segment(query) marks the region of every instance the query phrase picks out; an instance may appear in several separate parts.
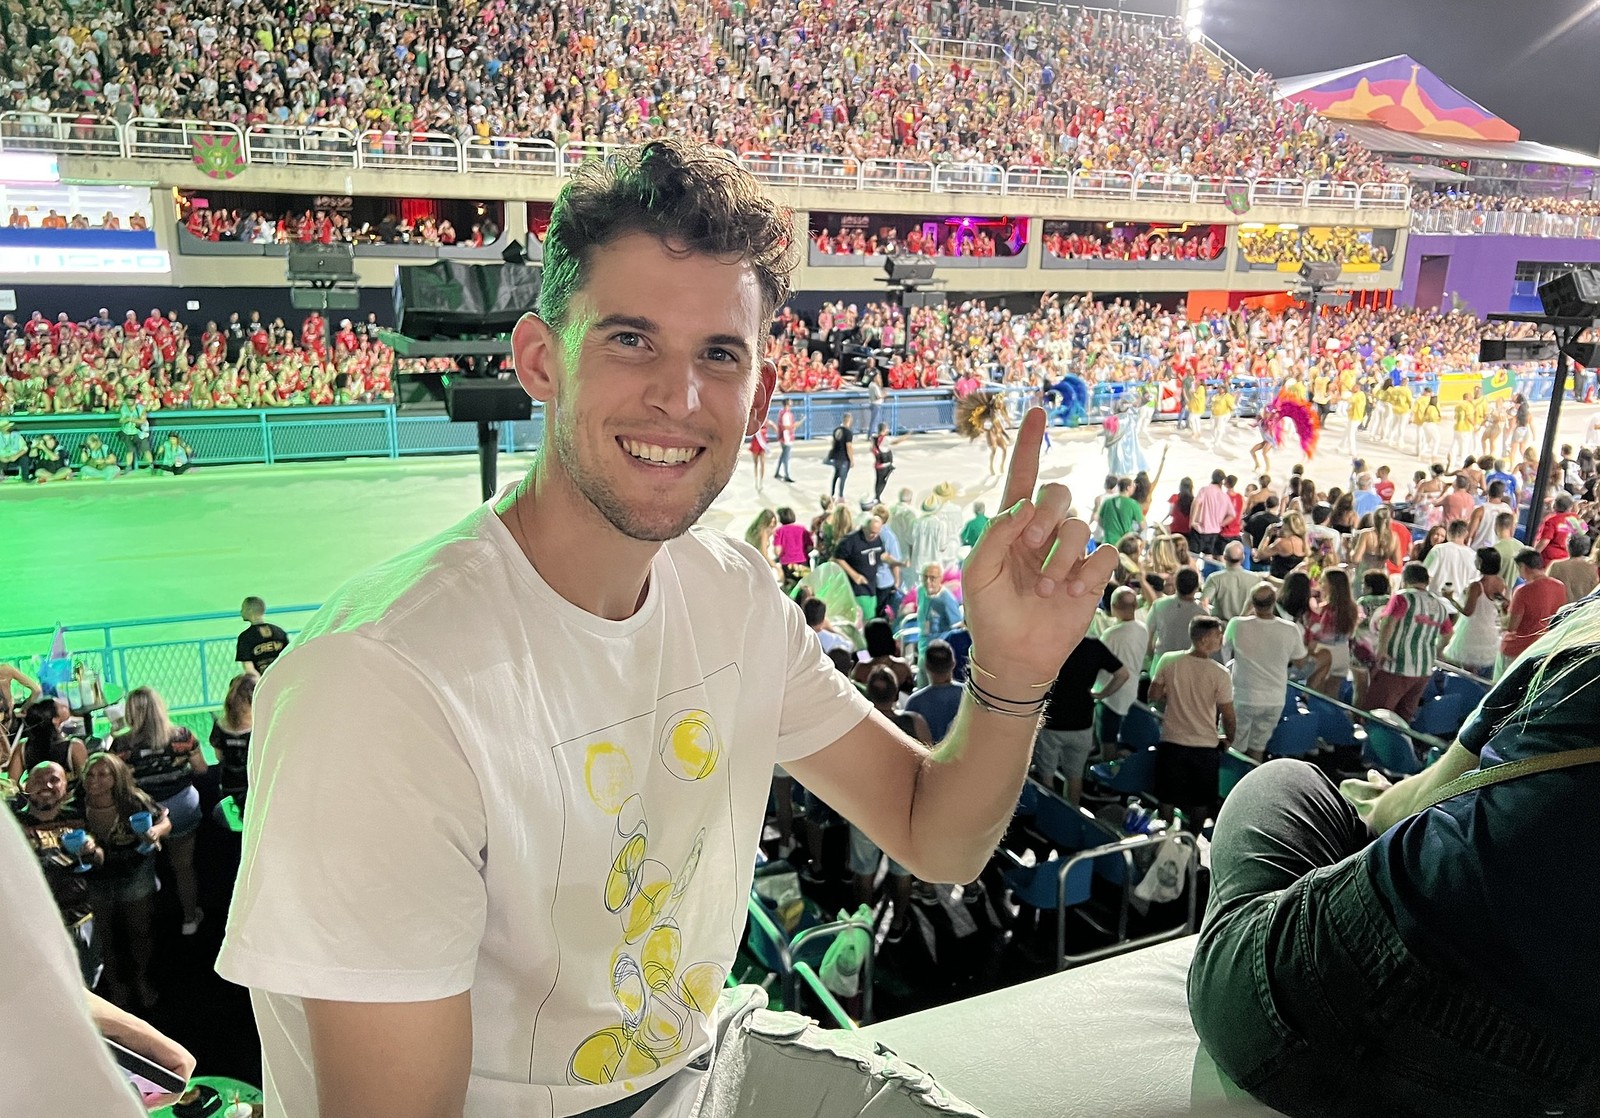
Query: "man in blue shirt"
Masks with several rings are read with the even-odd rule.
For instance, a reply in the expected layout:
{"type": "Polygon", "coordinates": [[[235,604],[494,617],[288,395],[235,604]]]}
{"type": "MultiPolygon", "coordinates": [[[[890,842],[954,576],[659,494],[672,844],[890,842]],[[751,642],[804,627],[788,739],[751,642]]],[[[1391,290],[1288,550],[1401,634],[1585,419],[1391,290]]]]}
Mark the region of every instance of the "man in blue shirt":
{"type": "Polygon", "coordinates": [[[946,633],[962,623],[961,607],[954,594],[943,585],[943,568],[937,563],[927,563],[922,570],[918,596],[917,609],[919,665],[933,639],[946,633]]]}
{"type": "Polygon", "coordinates": [[[955,655],[950,645],[942,640],[935,639],[929,643],[921,658],[920,667],[926,674],[929,683],[908,697],[903,704],[905,710],[921,714],[928,725],[934,742],[942,741],[955,717],[960,704],[963,688],[953,681],[955,666],[955,655]]]}
{"type": "Polygon", "coordinates": [[[1508,471],[1506,461],[1498,458],[1494,463],[1494,469],[1485,475],[1485,483],[1486,487],[1496,481],[1502,482],[1513,506],[1518,505],[1518,480],[1516,476],[1508,471]]]}

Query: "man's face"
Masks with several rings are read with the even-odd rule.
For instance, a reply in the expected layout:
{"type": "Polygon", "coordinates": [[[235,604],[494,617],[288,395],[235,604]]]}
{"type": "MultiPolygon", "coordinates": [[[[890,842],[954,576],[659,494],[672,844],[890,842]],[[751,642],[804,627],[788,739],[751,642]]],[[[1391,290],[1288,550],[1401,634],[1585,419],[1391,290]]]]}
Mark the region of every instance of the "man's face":
{"type": "Polygon", "coordinates": [[[30,772],[25,783],[24,791],[32,810],[48,812],[59,806],[65,798],[67,786],[65,771],[58,765],[49,763],[37,766],[30,772]]]}
{"type": "Polygon", "coordinates": [[[583,498],[617,531],[636,540],[666,541],[691,527],[731,479],[744,440],[766,414],[777,376],[773,365],[757,363],[768,317],[755,271],[745,262],[729,262],[698,254],[676,255],[654,236],[635,232],[592,252],[586,285],[573,296],[561,335],[530,315],[519,324],[513,338],[518,376],[530,395],[546,404],[553,463],[583,498]]]}
{"type": "Polygon", "coordinates": [[[863,534],[865,539],[869,541],[877,541],[881,532],[882,520],[875,516],[868,519],[863,528],[863,534]]]}

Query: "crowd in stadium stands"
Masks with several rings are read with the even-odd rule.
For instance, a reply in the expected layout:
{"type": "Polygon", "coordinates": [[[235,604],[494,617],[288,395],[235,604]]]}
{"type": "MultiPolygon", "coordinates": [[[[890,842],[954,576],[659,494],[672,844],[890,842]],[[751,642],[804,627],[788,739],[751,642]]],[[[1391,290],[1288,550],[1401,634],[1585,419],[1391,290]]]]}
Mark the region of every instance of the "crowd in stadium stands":
{"type": "Polygon", "coordinates": [[[1156,230],[1140,232],[1130,236],[1113,233],[1045,233],[1044,246],[1052,256],[1068,259],[1103,259],[1133,261],[1158,260],[1215,260],[1225,251],[1225,233],[1213,226],[1204,232],[1181,233],[1176,231],[1156,230]]]}
{"type": "Polygon", "coordinates": [[[1418,189],[1413,191],[1411,202],[1414,211],[1500,212],[1531,213],[1586,217],[1600,216],[1600,199],[1586,198],[1562,198],[1480,193],[1462,190],[1437,191],[1418,189]]]}
{"type": "Polygon", "coordinates": [[[304,321],[298,335],[280,318],[264,323],[257,312],[231,315],[225,324],[210,323],[193,339],[175,311],[152,310],[143,320],[131,309],[119,323],[104,309],[86,322],[72,322],[64,312],[52,322],[36,311],[23,323],[10,313],[0,319],[0,415],[114,412],[127,405],[158,409],[300,406],[376,401],[391,398],[394,352],[377,341],[375,317],[359,325],[346,318],[330,330],[328,322],[315,310],[304,321]]]}
{"type": "Polygon", "coordinates": [[[491,221],[473,223],[467,235],[462,238],[449,220],[426,215],[413,221],[388,214],[376,225],[366,221],[356,226],[344,214],[320,209],[311,209],[274,216],[260,212],[189,206],[180,219],[186,231],[196,238],[211,241],[235,241],[254,244],[316,243],[409,244],[481,247],[499,237],[499,227],[491,221]]]}
{"type": "MultiPolygon", "coordinates": [[[[997,241],[987,228],[951,225],[943,238],[925,236],[920,227],[902,235],[896,230],[870,234],[864,229],[831,233],[825,229],[811,233],[812,244],[819,253],[834,255],[915,255],[953,257],[989,258],[997,256],[997,241]]],[[[1012,255],[1009,247],[1001,245],[1000,255],[1012,255]]]]}
{"type": "MultiPolygon", "coordinates": [[[[1294,310],[1281,315],[1264,310],[1208,313],[1191,322],[1184,310],[1138,301],[1048,296],[1032,311],[1014,311],[979,300],[904,311],[888,303],[826,304],[810,318],[785,307],[778,316],[766,354],[777,364],[782,392],[829,391],[858,384],[860,363],[842,359],[846,344],[874,352],[892,390],[950,385],[967,378],[1024,386],[1052,383],[1070,371],[1093,383],[1138,382],[1190,372],[1207,381],[1242,375],[1279,381],[1304,363],[1305,326],[1294,310]]],[[[395,355],[376,339],[377,319],[333,326],[313,311],[297,333],[280,319],[264,323],[254,311],[208,327],[193,339],[175,312],[127,313],[120,324],[104,311],[82,324],[36,312],[24,323],[9,314],[0,319],[0,415],[114,412],[130,401],[149,409],[303,406],[381,401],[391,398],[395,355]]],[[[1318,320],[1321,359],[1340,371],[1398,370],[1404,380],[1473,366],[1480,324],[1470,315],[1395,309],[1328,312],[1318,320]]]]}
{"type": "Polygon", "coordinates": [[[1388,249],[1363,239],[1357,230],[1347,227],[1329,227],[1313,231],[1294,229],[1268,229],[1239,230],[1239,244],[1248,262],[1274,264],[1313,261],[1333,261],[1348,264],[1385,264],[1391,257],[1388,249]]]}
{"type": "Polygon", "coordinates": [[[852,157],[1047,166],[1067,169],[1376,181],[1386,177],[1382,162],[1301,105],[1278,101],[1267,75],[1246,76],[1188,40],[1178,22],[1074,10],[1017,12],[907,0],[854,9],[782,0],[718,2],[715,12],[690,4],[513,5],[504,0],[436,7],[359,5],[348,0],[289,10],[257,0],[181,0],[152,7],[90,8],[45,0],[27,12],[10,4],[0,68],[12,91],[2,107],[30,115],[58,111],[111,116],[120,121],[182,117],[297,129],[315,125],[377,134],[387,148],[437,130],[473,144],[508,135],[568,142],[628,142],[668,133],[690,133],[739,151],[811,151],[852,157]],[[915,40],[929,32],[993,44],[995,59],[950,64],[921,51],[915,40]]]}
{"type": "MultiPolygon", "coordinates": [[[[38,218],[38,228],[43,229],[96,230],[149,230],[148,221],[143,214],[135,212],[128,215],[126,221],[116,213],[108,210],[96,221],[81,213],[75,213],[70,216],[58,213],[55,209],[49,209],[45,215],[38,218]]],[[[13,206],[7,219],[7,227],[13,229],[31,229],[34,224],[34,217],[30,216],[30,211],[13,206]]]]}

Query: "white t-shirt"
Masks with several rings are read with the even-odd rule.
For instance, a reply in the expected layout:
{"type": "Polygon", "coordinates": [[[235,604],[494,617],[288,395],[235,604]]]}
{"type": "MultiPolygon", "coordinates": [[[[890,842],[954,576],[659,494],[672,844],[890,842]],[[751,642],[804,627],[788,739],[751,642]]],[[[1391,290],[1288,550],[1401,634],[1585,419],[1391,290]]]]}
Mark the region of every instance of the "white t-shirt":
{"type": "Polygon", "coordinates": [[[802,758],[839,739],[871,709],[833,664],[752,548],[698,529],[665,545],[654,559],[645,603],[626,621],[601,620],[564,600],[541,579],[487,504],[442,535],[354,580],[335,595],[264,678],[257,696],[249,823],[219,974],[250,988],[262,1041],[267,1104],[272,1113],[314,1118],[318,1112],[302,997],[374,1002],[434,1000],[471,990],[474,1047],[465,1114],[471,1118],[544,1118],[597,1108],[665,1078],[708,1047],[712,1012],[739,944],[772,766],[802,758]]]}
{"type": "Polygon", "coordinates": [[[0,1113],[23,1113],[40,1118],[139,1118],[145,1113],[140,1101],[109,1056],[88,1013],[78,960],[34,854],[9,811],[0,813],[0,945],[0,1046],[7,1063],[6,1102],[0,1113]]]}
{"type": "Polygon", "coordinates": [[[1449,541],[1434,546],[1423,562],[1430,573],[1429,590],[1434,593],[1442,593],[1445,586],[1450,585],[1464,594],[1466,587],[1478,579],[1475,551],[1470,547],[1449,541]]]}
{"type": "Polygon", "coordinates": [[[1252,615],[1230,619],[1225,630],[1224,645],[1232,650],[1232,670],[1235,705],[1249,707],[1283,706],[1287,692],[1289,663],[1306,657],[1307,651],[1299,626],[1282,617],[1264,618],[1252,615]]]}
{"type": "Polygon", "coordinates": [[[1148,629],[1141,621],[1133,620],[1112,624],[1100,634],[1099,639],[1128,670],[1130,676],[1121,687],[1103,700],[1106,708],[1119,715],[1126,715],[1137,696],[1140,675],[1148,646],[1148,629]]]}

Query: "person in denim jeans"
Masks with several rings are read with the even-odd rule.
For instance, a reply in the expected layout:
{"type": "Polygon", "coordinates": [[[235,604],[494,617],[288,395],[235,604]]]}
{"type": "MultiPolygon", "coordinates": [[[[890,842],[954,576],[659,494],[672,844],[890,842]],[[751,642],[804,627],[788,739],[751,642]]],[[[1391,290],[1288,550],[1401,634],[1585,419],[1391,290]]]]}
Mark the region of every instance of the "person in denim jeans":
{"type": "Polygon", "coordinates": [[[1376,774],[1338,790],[1314,765],[1276,760],[1247,775],[1228,797],[1215,829],[1211,899],[1189,974],[1189,1005],[1196,1030],[1220,1068],[1251,1095],[1293,1118],[1443,1115],[1474,1118],[1600,1114],[1600,874],[1564,855],[1562,844],[1600,825],[1600,764],[1519,777],[1418,810],[1432,792],[1473,768],[1594,744],[1600,698],[1600,604],[1590,603],[1526,654],[1474,712],[1445,757],[1422,774],[1391,786],[1376,774]]]}

